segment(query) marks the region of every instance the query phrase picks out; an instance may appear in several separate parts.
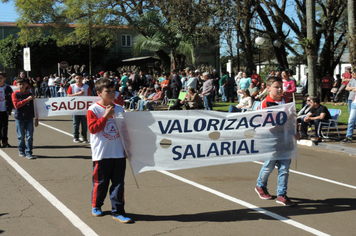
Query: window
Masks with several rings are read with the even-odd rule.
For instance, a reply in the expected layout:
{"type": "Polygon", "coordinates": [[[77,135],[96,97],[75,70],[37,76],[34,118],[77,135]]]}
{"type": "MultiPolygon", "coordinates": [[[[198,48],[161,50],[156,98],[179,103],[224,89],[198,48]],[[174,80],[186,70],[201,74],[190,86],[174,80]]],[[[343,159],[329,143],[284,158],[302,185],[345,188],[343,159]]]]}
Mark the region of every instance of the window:
{"type": "Polygon", "coordinates": [[[130,35],[122,35],[122,41],[121,43],[122,47],[130,47],[132,46],[131,37],[130,35]]]}

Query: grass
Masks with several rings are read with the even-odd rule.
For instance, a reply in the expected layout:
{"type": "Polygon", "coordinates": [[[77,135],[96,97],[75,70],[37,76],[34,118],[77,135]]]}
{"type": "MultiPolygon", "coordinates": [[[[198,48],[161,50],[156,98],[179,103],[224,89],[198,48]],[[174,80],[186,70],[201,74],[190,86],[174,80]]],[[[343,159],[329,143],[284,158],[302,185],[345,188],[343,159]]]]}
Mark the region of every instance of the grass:
{"type": "MultiPolygon", "coordinates": [[[[349,115],[348,112],[348,107],[346,103],[336,103],[339,105],[335,105],[334,103],[320,103],[325,106],[329,109],[339,109],[342,111],[339,123],[347,124],[349,115]]],[[[213,108],[216,112],[217,111],[227,112],[229,108],[230,105],[237,105],[237,102],[232,103],[224,102],[214,103],[213,108]]],[[[297,100],[296,107],[297,111],[299,111],[302,107],[302,101],[297,100]]]]}

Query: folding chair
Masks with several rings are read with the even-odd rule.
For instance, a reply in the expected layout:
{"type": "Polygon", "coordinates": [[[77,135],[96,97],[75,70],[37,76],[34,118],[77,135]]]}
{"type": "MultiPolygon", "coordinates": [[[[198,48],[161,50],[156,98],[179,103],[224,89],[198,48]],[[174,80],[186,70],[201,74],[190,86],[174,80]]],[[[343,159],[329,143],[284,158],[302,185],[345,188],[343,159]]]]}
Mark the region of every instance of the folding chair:
{"type": "MultiPolygon", "coordinates": [[[[338,136],[338,139],[340,139],[340,136],[338,128],[338,123],[340,119],[342,110],[338,109],[328,109],[330,114],[332,118],[325,122],[319,122],[322,124],[319,126],[319,130],[323,125],[323,128],[327,128],[327,131],[325,136],[322,131],[321,129],[320,132],[325,141],[328,139],[337,139],[335,138],[329,137],[329,132],[330,128],[335,128],[337,132],[338,136]]],[[[312,131],[312,130],[310,130],[309,137],[310,139],[312,131]]],[[[312,127],[314,126],[313,124],[312,127]]]]}

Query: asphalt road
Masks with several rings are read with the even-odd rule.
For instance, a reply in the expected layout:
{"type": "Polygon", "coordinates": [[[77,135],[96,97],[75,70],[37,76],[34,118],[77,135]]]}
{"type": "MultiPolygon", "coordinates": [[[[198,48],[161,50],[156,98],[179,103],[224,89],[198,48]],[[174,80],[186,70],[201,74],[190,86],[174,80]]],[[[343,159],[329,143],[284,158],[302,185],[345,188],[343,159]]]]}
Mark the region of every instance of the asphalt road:
{"type": "MultiPolygon", "coordinates": [[[[10,143],[14,147],[1,149],[0,168],[0,235],[52,235],[145,235],[257,235],[356,235],[356,156],[312,147],[298,147],[298,161],[293,160],[289,181],[288,196],[298,204],[293,207],[285,207],[272,200],[261,200],[254,191],[257,177],[262,164],[257,162],[234,164],[167,172],[145,172],[137,175],[138,190],[129,168],[127,169],[125,190],[126,210],[129,216],[135,220],[135,224],[123,224],[112,219],[110,212],[110,202],[107,198],[103,207],[105,215],[101,217],[92,217],[90,199],[92,166],[90,144],[72,143],[72,122],[70,116],[41,119],[41,124],[35,129],[34,142],[36,160],[28,160],[24,157],[19,157],[16,145],[15,123],[11,119],[9,129],[10,143]]],[[[276,169],[270,177],[268,188],[271,194],[276,195],[276,169]]]]}

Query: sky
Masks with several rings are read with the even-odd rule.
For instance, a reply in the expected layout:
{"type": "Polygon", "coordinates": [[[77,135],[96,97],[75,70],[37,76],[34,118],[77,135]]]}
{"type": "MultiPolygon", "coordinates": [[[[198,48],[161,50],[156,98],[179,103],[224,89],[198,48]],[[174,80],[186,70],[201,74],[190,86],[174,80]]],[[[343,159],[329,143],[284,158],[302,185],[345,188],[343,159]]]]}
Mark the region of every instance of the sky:
{"type": "Polygon", "coordinates": [[[18,16],[15,10],[13,3],[2,3],[0,0],[0,22],[15,22],[18,16]]]}

